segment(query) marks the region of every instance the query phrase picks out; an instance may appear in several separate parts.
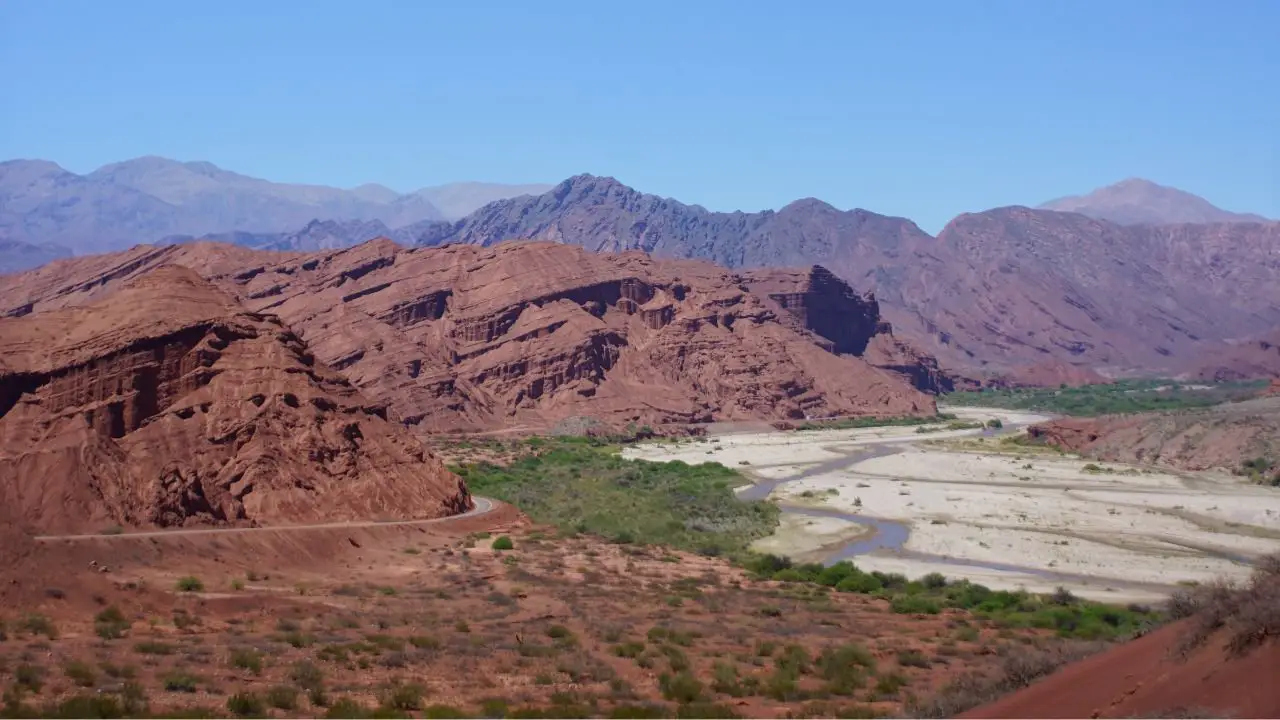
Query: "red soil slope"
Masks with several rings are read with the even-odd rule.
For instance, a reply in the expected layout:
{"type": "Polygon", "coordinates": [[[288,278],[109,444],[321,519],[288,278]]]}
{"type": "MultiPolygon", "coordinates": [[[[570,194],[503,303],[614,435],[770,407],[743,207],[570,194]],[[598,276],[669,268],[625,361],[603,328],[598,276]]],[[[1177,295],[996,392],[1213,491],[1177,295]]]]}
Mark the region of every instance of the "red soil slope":
{"type": "Polygon", "coordinates": [[[1280,718],[1280,643],[1273,640],[1241,658],[1230,657],[1224,650],[1222,636],[1214,636],[1182,660],[1173,654],[1186,624],[1178,622],[1110,651],[1067,667],[1037,683],[993,703],[959,715],[966,718],[1215,717],[1250,718],[1280,718]]]}

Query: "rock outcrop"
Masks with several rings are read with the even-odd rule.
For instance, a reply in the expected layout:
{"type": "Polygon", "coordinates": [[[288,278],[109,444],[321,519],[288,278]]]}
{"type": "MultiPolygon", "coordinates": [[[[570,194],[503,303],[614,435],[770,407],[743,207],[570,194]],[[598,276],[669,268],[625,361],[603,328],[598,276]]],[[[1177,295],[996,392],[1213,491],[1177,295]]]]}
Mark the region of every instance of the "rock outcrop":
{"type": "Polygon", "coordinates": [[[753,270],[742,274],[749,288],[793,316],[809,330],[828,341],[832,352],[860,357],[872,365],[902,376],[918,389],[933,393],[949,392],[955,388],[954,378],[940,370],[936,359],[915,349],[894,336],[891,324],[882,319],[878,302],[872,293],[859,295],[847,283],[822,266],[814,266],[807,271],[782,269],[753,270]]]}
{"type": "Polygon", "coordinates": [[[752,292],[739,276],[706,262],[659,260],[640,253],[598,255],[576,247],[549,243],[512,243],[489,249],[466,245],[406,250],[384,239],[341,251],[310,254],[254,253],[204,243],[167,248],[142,247],[113,256],[68,260],[69,274],[50,266],[19,277],[0,295],[0,307],[38,313],[44,308],[74,305],[161,261],[185,265],[204,273],[252,311],[277,315],[303,338],[321,363],[327,363],[375,400],[388,404],[398,420],[421,431],[545,430],[564,418],[589,416],[617,426],[747,419],[795,419],[844,415],[897,415],[935,412],[934,399],[858,358],[829,353],[830,344],[774,303],[752,292]]]}
{"type": "Polygon", "coordinates": [[[1256,399],[1195,410],[1086,418],[1065,418],[1031,426],[1028,430],[1031,437],[1043,443],[1101,460],[1164,465],[1185,470],[1204,470],[1214,468],[1237,472],[1246,461],[1263,458],[1280,467],[1280,397],[1262,397],[1256,399]]]}
{"type": "Polygon", "coordinates": [[[0,502],[40,533],[90,532],[112,524],[167,527],[195,524],[281,524],[398,517],[431,518],[460,513],[472,507],[466,487],[399,425],[388,420],[386,406],[370,400],[314,357],[303,340],[275,316],[249,312],[189,268],[155,267],[95,302],[0,320],[0,502]]]}

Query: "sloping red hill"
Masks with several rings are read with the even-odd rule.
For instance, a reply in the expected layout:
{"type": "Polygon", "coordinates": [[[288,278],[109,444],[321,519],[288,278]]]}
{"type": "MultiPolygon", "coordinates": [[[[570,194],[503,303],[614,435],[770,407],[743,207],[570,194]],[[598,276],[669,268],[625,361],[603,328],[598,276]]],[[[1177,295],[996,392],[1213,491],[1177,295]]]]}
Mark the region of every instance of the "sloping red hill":
{"type": "Polygon", "coordinates": [[[1280,555],[1262,559],[1247,584],[1235,586],[1217,584],[1198,588],[1177,598],[1171,607],[1188,617],[1109,651],[1068,666],[1023,689],[959,717],[986,718],[1179,717],[1280,718],[1280,600],[1280,555]]]}
{"type": "Polygon", "coordinates": [[[1250,718],[1280,718],[1280,643],[1274,641],[1238,659],[1224,653],[1221,637],[1215,637],[1182,660],[1174,652],[1185,626],[1180,622],[1067,667],[1037,683],[993,703],[958,716],[964,718],[1215,717],[1250,718]]]}
{"type": "Polygon", "coordinates": [[[829,343],[808,330],[801,321],[750,290],[739,276],[704,261],[657,260],[640,253],[601,255],[555,243],[514,243],[488,248],[465,245],[407,250],[387,241],[374,241],[347,250],[303,255],[272,253],[250,254],[210,244],[165,248],[142,248],[63,266],[75,270],[61,276],[48,268],[15,277],[0,297],[0,306],[40,315],[43,308],[71,305],[101,293],[160,262],[196,267],[254,311],[276,314],[306,341],[311,351],[375,399],[389,404],[402,421],[423,430],[544,429],[566,417],[593,416],[616,426],[842,415],[897,415],[935,412],[934,400],[895,375],[857,358],[832,354],[829,343]]]}
{"type": "Polygon", "coordinates": [[[188,268],[164,267],[152,271],[102,299],[86,305],[0,320],[0,502],[32,529],[42,532],[88,532],[111,524],[172,526],[193,523],[271,523],[368,519],[384,515],[429,518],[462,512],[472,505],[464,485],[400,427],[386,419],[386,408],[373,403],[317,360],[299,337],[274,317],[247,312],[188,268]]]}

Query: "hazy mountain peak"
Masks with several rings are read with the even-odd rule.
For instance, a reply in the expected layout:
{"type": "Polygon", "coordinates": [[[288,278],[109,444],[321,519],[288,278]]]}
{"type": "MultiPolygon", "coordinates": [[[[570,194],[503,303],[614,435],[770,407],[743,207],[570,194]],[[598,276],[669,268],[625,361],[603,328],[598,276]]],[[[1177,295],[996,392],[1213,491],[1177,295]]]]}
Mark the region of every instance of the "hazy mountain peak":
{"type": "Polygon", "coordinates": [[[830,204],[822,200],[811,197],[806,197],[794,201],[781,208],[780,213],[785,212],[839,212],[839,210],[830,204]]]}
{"type": "Polygon", "coordinates": [[[1185,191],[1162,185],[1143,178],[1131,177],[1081,196],[1069,196],[1045,203],[1041,208],[1063,212],[1072,212],[1125,225],[1154,225],[1188,223],[1265,222],[1266,218],[1256,215],[1230,212],[1217,207],[1205,199],[1185,191]]]}

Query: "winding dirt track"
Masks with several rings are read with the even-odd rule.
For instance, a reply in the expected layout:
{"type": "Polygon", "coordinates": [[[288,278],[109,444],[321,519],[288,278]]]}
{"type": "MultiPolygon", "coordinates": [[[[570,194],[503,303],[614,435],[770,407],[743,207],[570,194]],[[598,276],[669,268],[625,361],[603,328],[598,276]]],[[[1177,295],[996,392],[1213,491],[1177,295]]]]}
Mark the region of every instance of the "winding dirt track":
{"type": "Polygon", "coordinates": [[[56,541],[97,540],[118,538],[127,539],[203,535],[240,534],[258,532],[270,532],[400,526],[435,525],[484,515],[493,511],[496,506],[495,501],[487,498],[473,496],[475,507],[466,513],[438,518],[420,520],[354,521],[316,524],[235,528],[205,528],[152,531],[112,534],[90,534],[34,536],[34,540],[43,542],[56,541]]]}

